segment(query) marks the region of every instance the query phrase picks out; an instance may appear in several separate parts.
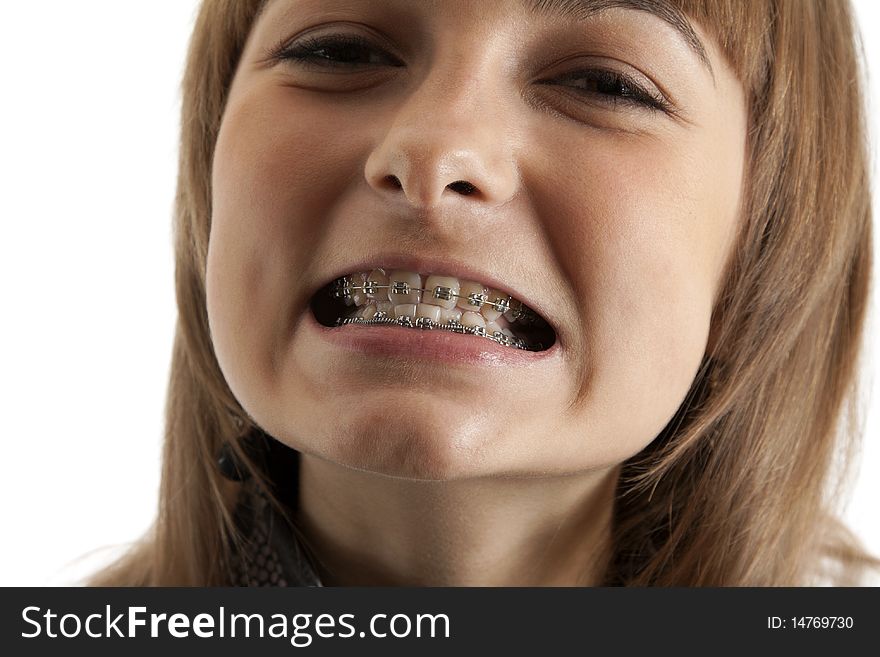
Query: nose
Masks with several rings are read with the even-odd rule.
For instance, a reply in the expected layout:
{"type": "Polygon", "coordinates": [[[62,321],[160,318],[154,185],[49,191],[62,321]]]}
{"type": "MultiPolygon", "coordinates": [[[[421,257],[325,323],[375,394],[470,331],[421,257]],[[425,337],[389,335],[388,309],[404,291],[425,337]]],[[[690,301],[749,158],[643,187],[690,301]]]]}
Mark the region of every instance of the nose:
{"type": "Polygon", "coordinates": [[[369,155],[365,167],[366,180],[374,189],[396,201],[403,200],[420,211],[458,202],[463,195],[487,207],[500,206],[514,196],[520,183],[513,150],[513,140],[505,122],[501,105],[492,101],[493,94],[462,82],[460,78],[453,80],[424,80],[420,86],[404,97],[391,113],[388,128],[369,155]]]}

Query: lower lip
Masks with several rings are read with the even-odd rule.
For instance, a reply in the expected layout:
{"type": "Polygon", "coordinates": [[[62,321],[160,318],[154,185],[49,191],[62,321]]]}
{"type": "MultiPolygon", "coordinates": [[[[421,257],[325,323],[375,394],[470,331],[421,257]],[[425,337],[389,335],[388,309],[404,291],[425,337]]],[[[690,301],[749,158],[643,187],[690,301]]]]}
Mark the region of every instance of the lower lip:
{"type": "Polygon", "coordinates": [[[544,351],[534,352],[500,345],[490,340],[477,336],[453,333],[445,330],[429,330],[390,325],[386,326],[375,326],[351,324],[335,327],[327,327],[318,323],[311,312],[307,312],[309,325],[324,339],[337,347],[350,352],[376,356],[401,357],[435,362],[490,366],[530,366],[554,356],[558,348],[558,341],[551,348],[544,351]]]}

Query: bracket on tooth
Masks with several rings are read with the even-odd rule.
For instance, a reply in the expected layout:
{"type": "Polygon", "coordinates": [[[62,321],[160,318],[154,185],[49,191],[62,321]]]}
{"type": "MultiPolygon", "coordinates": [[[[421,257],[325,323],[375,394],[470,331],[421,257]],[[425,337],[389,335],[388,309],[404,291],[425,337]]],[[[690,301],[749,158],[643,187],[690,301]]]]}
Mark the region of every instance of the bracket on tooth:
{"type": "Polygon", "coordinates": [[[510,298],[497,297],[493,303],[492,303],[497,311],[503,314],[509,310],[510,304],[510,298]]]}
{"type": "Polygon", "coordinates": [[[351,279],[347,277],[343,277],[336,280],[334,284],[334,288],[331,294],[336,298],[350,298],[352,291],[351,279]]]}
{"type": "Polygon", "coordinates": [[[511,342],[510,337],[503,333],[499,331],[495,331],[492,337],[500,344],[507,346],[511,346],[511,342]]]}
{"type": "Polygon", "coordinates": [[[453,294],[451,288],[442,286],[436,286],[433,291],[433,298],[437,299],[446,300],[450,300],[453,298],[453,294]]]}
{"type": "Polygon", "coordinates": [[[462,334],[466,333],[466,327],[461,324],[458,320],[454,319],[450,319],[447,324],[448,328],[450,331],[462,334]]]}

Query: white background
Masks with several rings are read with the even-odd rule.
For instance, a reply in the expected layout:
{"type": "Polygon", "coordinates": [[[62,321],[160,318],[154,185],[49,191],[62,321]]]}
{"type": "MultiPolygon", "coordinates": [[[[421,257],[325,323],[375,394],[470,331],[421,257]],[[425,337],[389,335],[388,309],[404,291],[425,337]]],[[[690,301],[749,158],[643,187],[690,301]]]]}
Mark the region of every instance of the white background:
{"type": "MultiPolygon", "coordinates": [[[[97,547],[122,545],[144,533],[154,516],[158,491],[163,412],[175,314],[170,223],[176,175],[180,75],[197,2],[193,0],[141,3],[112,1],[3,3],[0,9],[0,286],[3,314],[0,330],[0,420],[4,448],[0,454],[0,525],[3,529],[0,585],[37,585],[69,582],[109,557],[118,547],[72,562],[97,547]]],[[[880,553],[880,522],[873,507],[880,491],[880,383],[874,381],[862,467],[846,518],[875,554],[880,553]]],[[[879,76],[878,2],[856,0],[862,26],[875,26],[865,44],[870,68],[879,76]]],[[[878,134],[878,88],[872,78],[872,131],[878,134]]],[[[869,339],[874,363],[877,359],[877,321],[872,319],[869,339]]]]}

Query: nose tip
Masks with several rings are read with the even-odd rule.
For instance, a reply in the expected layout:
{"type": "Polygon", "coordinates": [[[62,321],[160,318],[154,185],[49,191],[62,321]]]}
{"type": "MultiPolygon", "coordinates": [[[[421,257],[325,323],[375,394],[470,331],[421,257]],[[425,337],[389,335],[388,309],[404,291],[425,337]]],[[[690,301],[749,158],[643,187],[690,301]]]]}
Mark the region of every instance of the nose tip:
{"type": "Polygon", "coordinates": [[[450,120],[448,112],[446,122],[436,117],[444,113],[414,112],[410,115],[405,108],[395,118],[394,123],[369,155],[365,168],[366,179],[375,190],[394,199],[405,199],[408,204],[420,209],[431,208],[442,204],[459,202],[463,197],[492,206],[503,204],[515,194],[519,183],[519,176],[508,140],[496,129],[500,122],[472,111],[465,113],[457,112],[458,118],[450,120]]]}

